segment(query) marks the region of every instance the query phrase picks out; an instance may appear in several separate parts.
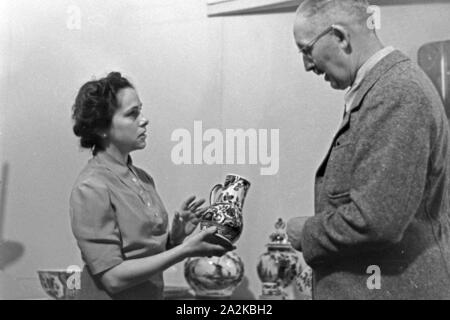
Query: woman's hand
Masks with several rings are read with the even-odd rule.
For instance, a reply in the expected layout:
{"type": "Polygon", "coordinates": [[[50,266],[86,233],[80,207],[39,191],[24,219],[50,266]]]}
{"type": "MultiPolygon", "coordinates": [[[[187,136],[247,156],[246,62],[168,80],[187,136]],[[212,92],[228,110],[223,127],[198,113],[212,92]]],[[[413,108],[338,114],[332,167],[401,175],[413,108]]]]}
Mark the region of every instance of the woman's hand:
{"type": "Polygon", "coordinates": [[[229,247],[225,247],[221,245],[216,243],[215,235],[214,235],[217,231],[217,227],[209,227],[189,237],[184,241],[182,245],[186,251],[189,257],[203,257],[220,256],[224,255],[228,251],[236,249],[235,245],[230,245],[229,247]]]}
{"type": "Polygon", "coordinates": [[[200,207],[205,203],[205,199],[201,199],[197,201],[193,201],[197,198],[195,196],[191,196],[183,202],[181,206],[179,211],[176,211],[173,219],[172,226],[170,234],[170,238],[171,246],[176,246],[182,243],[186,237],[190,235],[195,229],[200,221],[202,214],[206,211],[207,207],[200,207]]]}

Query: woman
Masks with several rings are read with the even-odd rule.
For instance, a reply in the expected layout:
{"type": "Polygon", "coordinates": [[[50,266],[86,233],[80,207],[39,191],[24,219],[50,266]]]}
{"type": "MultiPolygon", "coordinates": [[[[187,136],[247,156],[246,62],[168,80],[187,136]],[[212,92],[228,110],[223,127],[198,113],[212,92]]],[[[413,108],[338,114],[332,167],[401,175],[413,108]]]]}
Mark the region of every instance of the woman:
{"type": "Polygon", "coordinates": [[[96,81],[90,81],[81,87],[73,107],[74,133],[80,140],[81,147],[92,149],[93,156],[77,178],[71,194],[70,203],[71,225],[85,264],[81,277],[81,288],[78,295],[79,299],[161,299],[163,291],[163,271],[188,257],[222,255],[229,249],[212,243],[215,228],[210,228],[191,236],[202,213],[204,200],[195,201],[195,197],[188,198],[181,206],[180,211],[175,213],[170,233],[168,230],[168,214],[157,192],[152,177],[143,170],[134,166],[129,154],[133,151],[146,148],[146,141],[148,120],[142,115],[142,104],[132,84],[119,73],[110,73],[107,77],[96,81]]]}

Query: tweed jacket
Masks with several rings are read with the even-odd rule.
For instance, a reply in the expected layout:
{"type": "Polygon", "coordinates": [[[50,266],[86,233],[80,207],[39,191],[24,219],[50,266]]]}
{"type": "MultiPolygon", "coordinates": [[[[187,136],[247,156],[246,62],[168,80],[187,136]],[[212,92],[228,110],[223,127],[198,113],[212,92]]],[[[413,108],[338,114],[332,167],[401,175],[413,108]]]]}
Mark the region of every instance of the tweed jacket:
{"type": "Polygon", "coordinates": [[[450,239],[449,194],[450,169],[449,126],[442,102],[431,82],[420,68],[397,49],[381,60],[366,76],[357,95],[343,121],[323,162],[316,173],[315,190],[315,216],[306,220],[295,247],[303,252],[305,260],[313,269],[313,299],[450,299],[450,239]]]}

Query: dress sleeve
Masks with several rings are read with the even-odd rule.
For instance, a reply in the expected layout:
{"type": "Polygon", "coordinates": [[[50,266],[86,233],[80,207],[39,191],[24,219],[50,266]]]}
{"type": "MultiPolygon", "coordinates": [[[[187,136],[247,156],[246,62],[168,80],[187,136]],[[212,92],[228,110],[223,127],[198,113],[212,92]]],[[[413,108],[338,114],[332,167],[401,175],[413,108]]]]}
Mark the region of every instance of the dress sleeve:
{"type": "Polygon", "coordinates": [[[107,187],[99,183],[89,181],[81,184],[75,187],[72,192],[70,200],[70,208],[71,224],[72,230],[82,254],[83,259],[94,275],[101,273],[123,262],[123,259],[120,233],[114,211],[113,206],[110,201],[109,193],[107,187]]]}

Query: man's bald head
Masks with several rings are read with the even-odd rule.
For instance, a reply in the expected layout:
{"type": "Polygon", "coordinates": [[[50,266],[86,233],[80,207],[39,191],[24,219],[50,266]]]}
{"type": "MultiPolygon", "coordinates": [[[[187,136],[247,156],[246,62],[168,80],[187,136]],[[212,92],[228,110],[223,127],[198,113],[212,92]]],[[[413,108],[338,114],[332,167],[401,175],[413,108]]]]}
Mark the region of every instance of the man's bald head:
{"type": "Polygon", "coordinates": [[[369,4],[367,0],[305,0],[299,7],[296,14],[307,21],[316,28],[323,28],[332,24],[336,24],[340,25],[361,31],[362,28],[367,29],[368,32],[372,31],[367,26],[367,22],[370,16],[369,9],[368,11],[369,4]]]}

